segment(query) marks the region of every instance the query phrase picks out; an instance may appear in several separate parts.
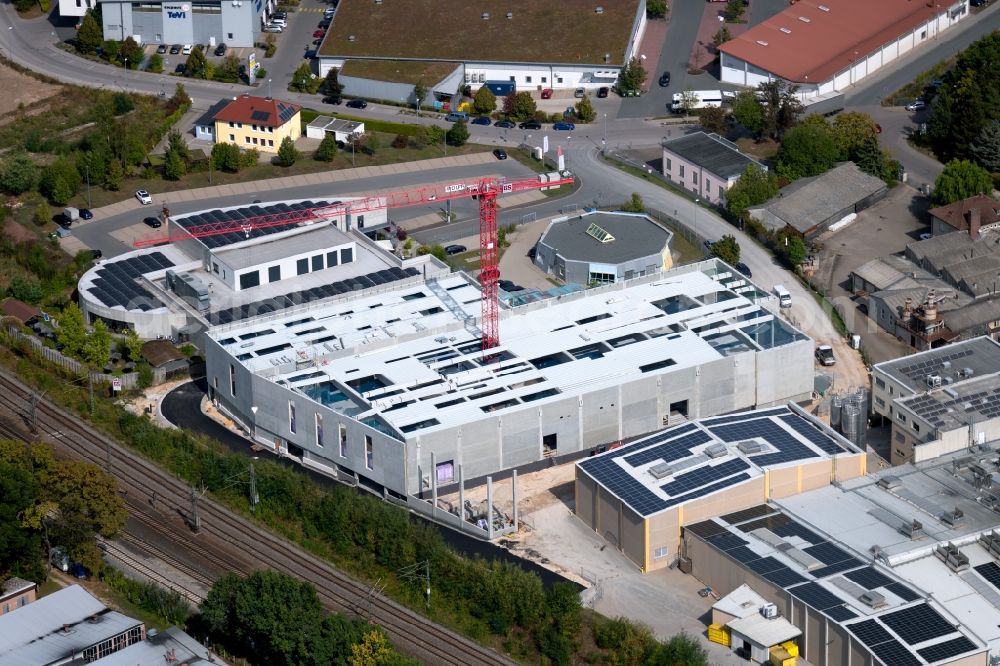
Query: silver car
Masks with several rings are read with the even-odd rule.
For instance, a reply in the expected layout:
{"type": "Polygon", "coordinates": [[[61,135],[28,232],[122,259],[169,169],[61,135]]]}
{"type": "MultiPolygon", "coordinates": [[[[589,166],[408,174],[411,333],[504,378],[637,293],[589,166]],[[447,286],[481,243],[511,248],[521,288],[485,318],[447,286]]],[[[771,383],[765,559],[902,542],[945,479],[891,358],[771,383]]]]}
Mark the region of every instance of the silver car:
{"type": "Polygon", "coordinates": [[[52,566],[63,572],[68,572],[70,563],[70,559],[66,553],[64,548],[57,546],[50,551],[50,556],[49,560],[52,566]]]}

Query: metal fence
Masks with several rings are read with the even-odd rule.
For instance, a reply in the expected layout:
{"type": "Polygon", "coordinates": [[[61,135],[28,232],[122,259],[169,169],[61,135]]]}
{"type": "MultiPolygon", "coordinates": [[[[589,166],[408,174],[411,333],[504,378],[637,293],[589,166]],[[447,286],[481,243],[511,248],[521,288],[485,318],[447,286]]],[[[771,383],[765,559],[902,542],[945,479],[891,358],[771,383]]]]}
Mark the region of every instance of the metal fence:
{"type": "MultiPolygon", "coordinates": [[[[49,362],[59,366],[76,375],[89,377],[90,381],[99,384],[111,384],[113,380],[120,380],[122,389],[129,390],[139,388],[139,373],[135,372],[130,373],[116,374],[100,373],[91,371],[87,366],[76,360],[66,356],[57,350],[46,346],[41,339],[33,335],[26,334],[13,325],[9,325],[6,330],[7,334],[16,342],[30,346],[36,354],[49,362]]],[[[166,382],[166,372],[164,368],[154,368],[152,386],[166,382]]]]}

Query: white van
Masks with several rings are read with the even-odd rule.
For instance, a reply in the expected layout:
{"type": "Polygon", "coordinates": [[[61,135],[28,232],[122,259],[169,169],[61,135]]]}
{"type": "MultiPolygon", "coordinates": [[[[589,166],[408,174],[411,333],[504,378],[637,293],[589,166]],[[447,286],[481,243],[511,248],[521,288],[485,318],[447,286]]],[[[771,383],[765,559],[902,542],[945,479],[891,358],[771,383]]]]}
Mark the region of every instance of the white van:
{"type": "Polygon", "coordinates": [[[779,284],[774,286],[773,292],[778,299],[781,308],[791,307],[792,303],[790,293],[784,286],[779,284]]]}

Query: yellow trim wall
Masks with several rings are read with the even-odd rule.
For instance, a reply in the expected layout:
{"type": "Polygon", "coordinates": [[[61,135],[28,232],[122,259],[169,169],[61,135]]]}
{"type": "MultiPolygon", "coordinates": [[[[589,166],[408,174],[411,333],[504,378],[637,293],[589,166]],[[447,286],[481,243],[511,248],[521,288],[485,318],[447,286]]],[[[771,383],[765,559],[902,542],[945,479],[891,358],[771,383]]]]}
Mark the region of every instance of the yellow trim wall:
{"type": "Polygon", "coordinates": [[[301,121],[301,112],[296,112],[288,121],[278,127],[270,128],[266,126],[218,120],[215,121],[215,139],[217,143],[231,143],[243,149],[255,148],[262,153],[276,154],[283,139],[287,136],[294,141],[302,136],[301,121]]]}

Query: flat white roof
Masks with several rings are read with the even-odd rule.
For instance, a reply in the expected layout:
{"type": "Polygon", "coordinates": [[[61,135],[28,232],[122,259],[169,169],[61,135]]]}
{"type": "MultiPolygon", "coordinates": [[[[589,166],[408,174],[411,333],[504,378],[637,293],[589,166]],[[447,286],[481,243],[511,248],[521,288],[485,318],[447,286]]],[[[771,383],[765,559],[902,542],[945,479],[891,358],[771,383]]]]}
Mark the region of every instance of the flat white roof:
{"type": "Polygon", "coordinates": [[[666,374],[730,356],[808,339],[761,306],[730,290],[706,272],[696,270],[667,273],[621,285],[553,299],[501,312],[498,362],[483,363],[479,340],[480,290],[463,276],[455,275],[370,297],[338,302],[311,311],[214,332],[210,335],[250,369],[361,420],[378,417],[403,433],[445,428],[480,419],[484,415],[542,400],[552,401],[611,386],[648,374],[666,374]]]}
{"type": "Polygon", "coordinates": [[[796,627],[783,617],[766,618],[759,613],[730,621],[727,625],[734,631],[739,633],[751,641],[766,648],[783,643],[799,636],[802,632],[796,627]]]}

